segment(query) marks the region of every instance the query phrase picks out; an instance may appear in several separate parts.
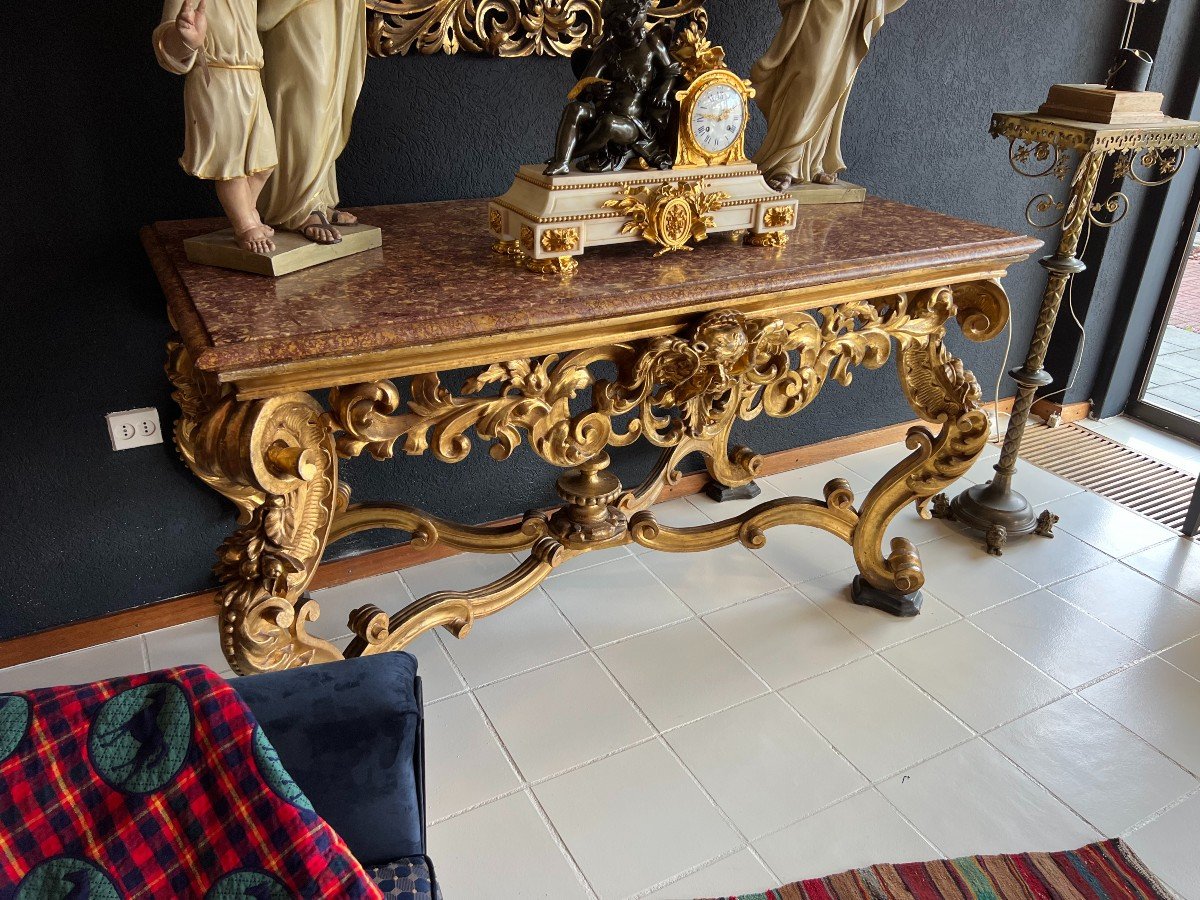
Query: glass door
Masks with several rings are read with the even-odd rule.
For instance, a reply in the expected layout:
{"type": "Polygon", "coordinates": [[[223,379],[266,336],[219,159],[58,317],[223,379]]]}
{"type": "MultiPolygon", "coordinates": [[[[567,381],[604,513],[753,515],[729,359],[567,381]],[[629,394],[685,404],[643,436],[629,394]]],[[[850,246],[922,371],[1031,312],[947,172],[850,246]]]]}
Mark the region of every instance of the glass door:
{"type": "Polygon", "coordinates": [[[1200,236],[1197,232],[1197,221],[1187,224],[1188,240],[1182,243],[1184,252],[1160,331],[1156,350],[1149,358],[1138,389],[1126,410],[1127,414],[1200,443],[1200,236]]]}

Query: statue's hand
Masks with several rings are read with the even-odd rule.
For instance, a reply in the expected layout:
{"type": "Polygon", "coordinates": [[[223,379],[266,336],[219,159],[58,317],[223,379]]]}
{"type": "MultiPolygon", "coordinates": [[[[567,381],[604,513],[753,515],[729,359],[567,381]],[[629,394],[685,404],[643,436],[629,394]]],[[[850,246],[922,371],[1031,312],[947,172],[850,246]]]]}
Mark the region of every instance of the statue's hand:
{"type": "Polygon", "coordinates": [[[612,81],[597,81],[588,88],[589,93],[593,101],[597,102],[605,100],[610,97],[613,91],[613,86],[612,81]]]}
{"type": "Polygon", "coordinates": [[[207,30],[206,5],[207,0],[199,0],[193,5],[192,0],[186,0],[175,20],[176,28],[179,36],[190,53],[203,48],[207,30]]]}

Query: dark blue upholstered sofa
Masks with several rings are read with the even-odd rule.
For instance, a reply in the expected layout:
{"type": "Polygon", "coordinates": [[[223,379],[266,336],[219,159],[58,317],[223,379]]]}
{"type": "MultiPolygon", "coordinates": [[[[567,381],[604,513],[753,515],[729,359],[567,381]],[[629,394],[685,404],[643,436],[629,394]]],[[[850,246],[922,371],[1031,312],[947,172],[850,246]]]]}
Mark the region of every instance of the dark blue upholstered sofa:
{"type": "Polygon", "coordinates": [[[412,900],[437,895],[433,869],[426,852],[423,722],[421,688],[416,659],[408,653],[397,652],[235,679],[231,683],[252,710],[285,766],[318,812],[342,836],[351,851],[376,879],[387,896],[412,900]]]}

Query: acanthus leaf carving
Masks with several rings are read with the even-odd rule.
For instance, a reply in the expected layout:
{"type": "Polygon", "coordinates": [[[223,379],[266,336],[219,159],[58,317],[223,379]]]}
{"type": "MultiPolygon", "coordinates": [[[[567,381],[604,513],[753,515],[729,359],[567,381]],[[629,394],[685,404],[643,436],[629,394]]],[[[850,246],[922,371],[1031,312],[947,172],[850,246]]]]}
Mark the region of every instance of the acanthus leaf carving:
{"type": "MultiPolygon", "coordinates": [[[[893,341],[903,348],[924,346],[943,332],[946,320],[959,312],[952,289],[940,288],[876,300],[854,301],[779,318],[755,319],[730,310],[708,313],[685,333],[649,339],[635,346],[621,344],[535,359],[521,359],[493,364],[466,381],[458,397],[448,390],[438,374],[414,376],[409,385],[409,400],[401,413],[400,390],[390,381],[338,388],[331,392],[329,417],[341,455],[353,456],[366,450],[378,458],[390,457],[397,440],[411,456],[429,452],[444,462],[462,461],[471,450],[470,430],[490,443],[493,458],[507,459],[527,436],[534,451],[554,465],[573,466],[592,458],[607,446],[622,446],[642,436],[659,447],[675,447],[685,440],[713,440],[728,433],[735,419],[750,420],[763,413],[773,417],[789,417],[811,403],[828,377],[849,386],[854,365],[877,369],[889,360],[893,341]],[[618,375],[614,381],[596,380],[590,368],[600,361],[616,365],[618,375]],[[591,408],[573,412],[571,402],[591,387],[591,408]],[[615,430],[613,420],[632,413],[626,432],[615,430]]],[[[962,321],[974,332],[985,333],[1006,314],[983,289],[966,293],[971,314],[962,321]]]]}

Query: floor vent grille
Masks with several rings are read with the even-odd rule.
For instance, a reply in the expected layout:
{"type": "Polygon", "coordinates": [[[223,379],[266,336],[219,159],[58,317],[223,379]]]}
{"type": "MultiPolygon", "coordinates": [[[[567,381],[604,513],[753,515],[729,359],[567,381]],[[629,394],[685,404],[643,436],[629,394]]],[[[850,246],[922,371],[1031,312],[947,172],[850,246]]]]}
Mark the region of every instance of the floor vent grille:
{"type": "MultiPolygon", "coordinates": [[[[1037,466],[1094,492],[1177,531],[1181,530],[1196,484],[1195,477],[1130,449],[1089,429],[1073,424],[1064,424],[1052,429],[1044,425],[1029,425],[1025,432],[1019,456],[1037,466]]],[[[1014,478],[1014,487],[1020,491],[1020,473],[1014,478]]]]}

